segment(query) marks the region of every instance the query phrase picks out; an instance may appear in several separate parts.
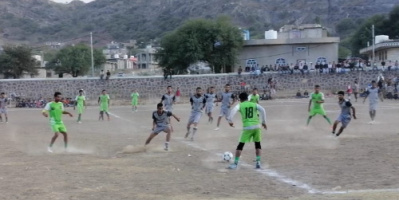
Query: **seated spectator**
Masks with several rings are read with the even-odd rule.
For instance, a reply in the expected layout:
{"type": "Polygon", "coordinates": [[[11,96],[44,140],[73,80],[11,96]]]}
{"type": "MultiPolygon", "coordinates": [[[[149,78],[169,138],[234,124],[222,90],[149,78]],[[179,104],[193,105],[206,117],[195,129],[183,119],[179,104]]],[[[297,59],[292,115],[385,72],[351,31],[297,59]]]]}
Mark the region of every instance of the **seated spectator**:
{"type": "Polygon", "coordinates": [[[302,95],[299,89],[296,94],[296,98],[302,98],[302,95]]]}
{"type": "Polygon", "coordinates": [[[307,90],[305,90],[304,93],[304,98],[308,98],[309,96],[309,94],[307,90]]]}

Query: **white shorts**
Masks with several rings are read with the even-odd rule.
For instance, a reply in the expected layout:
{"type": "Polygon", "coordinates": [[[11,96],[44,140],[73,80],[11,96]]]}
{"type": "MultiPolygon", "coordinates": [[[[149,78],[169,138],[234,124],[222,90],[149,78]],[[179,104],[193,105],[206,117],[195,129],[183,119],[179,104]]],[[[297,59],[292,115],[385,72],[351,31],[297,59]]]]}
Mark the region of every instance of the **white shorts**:
{"type": "Polygon", "coordinates": [[[214,108],[214,104],[207,104],[205,108],[206,113],[209,114],[207,113],[212,113],[214,108]]]}
{"type": "Polygon", "coordinates": [[[7,108],[6,108],[1,109],[0,107],[0,114],[7,114],[8,112],[7,113],[7,108]]]}
{"type": "Polygon", "coordinates": [[[170,129],[170,127],[168,126],[156,126],[154,130],[151,132],[154,134],[158,134],[163,131],[164,132],[171,130],[170,129]]]}
{"type": "Polygon", "coordinates": [[[379,103],[370,103],[369,106],[369,110],[372,111],[377,110],[378,104],[379,103]]]}
{"type": "Polygon", "coordinates": [[[200,119],[202,115],[202,112],[192,112],[189,119],[188,124],[197,123],[199,123],[200,119]]]}
{"type": "Polygon", "coordinates": [[[339,115],[337,119],[336,120],[340,122],[341,122],[342,126],[342,127],[346,128],[348,124],[349,124],[351,120],[351,116],[349,115],[339,115]]]}
{"type": "Polygon", "coordinates": [[[227,117],[230,115],[230,109],[226,107],[221,107],[220,114],[219,116],[222,117],[224,116],[227,117]]]}

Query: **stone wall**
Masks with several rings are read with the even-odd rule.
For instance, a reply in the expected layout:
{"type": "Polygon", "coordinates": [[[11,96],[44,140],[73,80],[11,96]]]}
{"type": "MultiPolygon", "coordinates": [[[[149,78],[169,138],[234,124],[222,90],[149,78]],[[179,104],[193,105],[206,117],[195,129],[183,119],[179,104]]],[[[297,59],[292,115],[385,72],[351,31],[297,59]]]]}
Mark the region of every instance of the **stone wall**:
{"type": "MultiPolygon", "coordinates": [[[[297,74],[290,74],[268,73],[261,75],[257,78],[253,78],[249,74],[245,74],[240,77],[236,74],[196,75],[189,75],[175,76],[170,80],[166,80],[162,77],[113,78],[107,81],[103,80],[82,78],[52,79],[0,80],[0,91],[5,92],[9,95],[14,92],[23,98],[32,98],[37,99],[41,97],[51,98],[56,90],[62,92],[64,97],[75,97],[80,89],[85,89],[87,97],[91,103],[95,102],[103,89],[107,90],[111,97],[111,99],[118,100],[113,102],[129,102],[131,92],[136,88],[140,94],[141,103],[154,103],[159,101],[160,97],[165,91],[167,86],[170,85],[175,89],[180,86],[183,99],[187,99],[188,96],[194,92],[196,87],[206,88],[210,86],[215,86],[218,91],[222,91],[225,84],[227,83],[231,84],[234,91],[241,91],[240,82],[244,81],[252,87],[258,87],[261,94],[269,78],[274,78],[277,82],[277,95],[284,96],[294,96],[297,89],[312,91],[314,85],[318,84],[322,86],[322,90],[326,93],[339,90],[345,90],[347,85],[358,78],[363,87],[372,80],[377,80],[378,72],[368,72],[352,72],[345,74],[307,74],[303,75],[297,74]]],[[[399,75],[399,72],[384,72],[383,75],[387,78],[399,75]]]]}

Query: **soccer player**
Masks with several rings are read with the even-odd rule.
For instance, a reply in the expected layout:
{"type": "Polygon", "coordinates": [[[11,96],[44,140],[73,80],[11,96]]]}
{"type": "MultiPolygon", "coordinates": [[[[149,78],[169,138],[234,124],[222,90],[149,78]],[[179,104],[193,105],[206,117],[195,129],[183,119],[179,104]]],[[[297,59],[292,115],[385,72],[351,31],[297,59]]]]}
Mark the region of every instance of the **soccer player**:
{"type": "Polygon", "coordinates": [[[215,90],[213,86],[208,89],[208,93],[206,95],[205,93],[206,105],[205,110],[209,118],[208,117],[208,122],[211,123],[213,122],[212,112],[213,112],[215,100],[216,100],[216,95],[214,90],[215,90]]]}
{"type": "MultiPolygon", "coordinates": [[[[173,105],[176,101],[176,98],[173,92],[172,86],[167,86],[167,93],[162,96],[160,104],[161,103],[163,104],[166,111],[168,111],[172,112],[173,110],[173,105]]],[[[169,122],[170,124],[171,130],[173,133],[173,127],[171,121],[169,122]]],[[[169,119],[170,121],[170,118],[169,119]]]]}
{"type": "Polygon", "coordinates": [[[6,124],[7,122],[8,124],[8,114],[7,109],[8,99],[6,97],[4,92],[3,91],[0,95],[0,123],[3,123],[2,114],[4,114],[6,124]]]}
{"type": "Polygon", "coordinates": [[[193,142],[194,138],[194,137],[197,131],[197,126],[199,122],[202,115],[202,111],[204,108],[206,104],[206,99],[204,95],[202,95],[202,89],[199,87],[197,87],[196,90],[196,94],[190,98],[190,101],[192,108],[191,114],[187,125],[187,132],[185,136],[187,139],[190,134],[191,125],[194,125],[192,134],[191,139],[193,142]]]}
{"type": "Polygon", "coordinates": [[[261,152],[261,129],[259,120],[258,113],[260,113],[262,125],[264,129],[267,129],[266,120],[266,113],[263,107],[258,104],[248,101],[248,94],[244,92],[239,95],[240,103],[234,107],[231,113],[227,119],[231,127],[234,127],[232,120],[237,111],[240,112],[243,126],[243,130],[240,137],[238,147],[237,145],[235,156],[235,162],[228,167],[230,169],[236,169],[240,158],[241,153],[245,144],[253,141],[255,143],[256,155],[256,168],[259,169],[261,168],[260,160],[261,152]]]}
{"type": "Polygon", "coordinates": [[[103,89],[102,93],[98,99],[98,103],[100,106],[100,111],[99,120],[104,120],[104,111],[106,114],[109,122],[110,118],[109,113],[109,110],[110,98],[105,89],[104,91],[103,89]]]}
{"type": "Polygon", "coordinates": [[[356,119],[356,114],[355,109],[352,105],[350,101],[345,99],[344,97],[345,93],[344,91],[339,91],[338,94],[338,99],[339,99],[338,103],[341,108],[341,112],[337,119],[334,123],[332,133],[334,136],[337,127],[340,122],[342,125],[338,132],[336,133],[336,137],[338,137],[348,125],[350,123],[351,119],[351,111],[352,109],[353,118],[356,119]]]}
{"type": "Polygon", "coordinates": [[[258,93],[258,89],[256,88],[254,88],[251,95],[249,95],[248,100],[249,101],[255,103],[257,103],[258,105],[260,97],[258,93]]]}
{"type": "Polygon", "coordinates": [[[375,116],[376,116],[376,112],[378,105],[379,100],[378,100],[380,96],[379,97],[380,90],[377,86],[377,82],[373,80],[371,83],[373,83],[372,84],[371,88],[368,88],[366,95],[364,99],[363,103],[365,103],[366,99],[369,98],[369,114],[372,121],[369,122],[369,124],[374,124],[375,116]]]}
{"type": "Polygon", "coordinates": [[[230,114],[230,108],[236,101],[236,99],[233,93],[231,92],[230,91],[230,86],[231,85],[227,84],[225,86],[225,93],[224,91],[221,95],[221,99],[218,100],[218,102],[221,102],[221,109],[219,117],[217,123],[217,127],[213,130],[219,130],[220,123],[223,116],[227,119],[227,118],[230,114]]]}
{"type": "Polygon", "coordinates": [[[309,125],[311,119],[317,114],[319,114],[323,116],[330,125],[331,125],[331,121],[330,120],[327,116],[322,104],[324,103],[324,95],[321,91],[320,93],[320,87],[319,85],[315,85],[315,92],[310,94],[310,99],[308,108],[309,116],[307,121],[307,125],[309,125]],[[311,106],[313,102],[313,107],[311,110],[311,106]]]}
{"type": "Polygon", "coordinates": [[[359,92],[360,86],[357,79],[354,81],[354,87],[353,91],[354,91],[355,102],[357,102],[359,92]]]}
{"type": "Polygon", "coordinates": [[[72,117],[74,116],[70,113],[64,110],[64,106],[62,102],[61,101],[62,97],[60,92],[55,92],[54,97],[54,101],[47,103],[43,111],[42,110],[42,115],[45,117],[50,117],[50,125],[54,134],[49,145],[47,150],[51,153],[53,152],[52,147],[60,132],[63,135],[64,139],[64,147],[67,151],[68,143],[67,131],[62,119],[62,115],[65,114],[70,115],[68,116],[72,117]]]}
{"type": "Polygon", "coordinates": [[[76,102],[74,108],[75,111],[75,106],[77,106],[78,113],[78,117],[77,121],[78,123],[82,123],[81,120],[81,116],[83,112],[84,108],[86,108],[86,99],[84,95],[83,94],[83,89],[81,89],[80,91],[79,89],[79,94],[75,99],[76,102]]]}
{"type": "Polygon", "coordinates": [[[139,94],[135,89],[131,95],[132,101],[132,109],[133,111],[137,111],[138,100],[139,94]]]}
{"type": "Polygon", "coordinates": [[[169,119],[172,115],[179,123],[180,119],[180,118],[173,114],[169,111],[165,111],[162,103],[158,103],[157,106],[157,110],[152,113],[153,122],[153,126],[152,131],[145,143],[145,145],[148,145],[154,137],[158,135],[162,131],[166,133],[166,140],[164,148],[165,151],[168,151],[171,134],[171,131],[169,122],[171,121],[169,119]]]}

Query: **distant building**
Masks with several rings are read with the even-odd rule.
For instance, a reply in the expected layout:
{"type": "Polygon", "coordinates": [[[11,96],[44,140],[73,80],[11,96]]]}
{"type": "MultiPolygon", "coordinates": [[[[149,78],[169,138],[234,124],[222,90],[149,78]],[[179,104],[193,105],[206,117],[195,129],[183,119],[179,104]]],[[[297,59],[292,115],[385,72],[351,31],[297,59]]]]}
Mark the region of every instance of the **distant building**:
{"type": "Polygon", "coordinates": [[[136,58],[138,59],[137,63],[138,69],[148,69],[153,70],[158,68],[159,66],[158,62],[155,59],[155,54],[157,50],[157,49],[151,46],[152,45],[147,45],[145,49],[141,49],[142,52],[136,54],[136,58]]]}
{"type": "MultiPolygon", "coordinates": [[[[107,48],[103,50],[103,54],[104,54],[106,58],[106,62],[104,66],[104,70],[116,71],[120,70],[133,69],[134,67],[134,62],[131,61],[127,58],[129,58],[128,54],[129,54],[128,50],[125,45],[125,44],[122,43],[112,42],[108,44],[107,43],[107,48]]],[[[126,43],[129,44],[131,43],[126,43]]]]}
{"type": "Polygon", "coordinates": [[[285,65],[285,66],[298,63],[313,63],[313,65],[318,62],[320,63],[337,62],[338,60],[338,45],[341,40],[337,37],[328,37],[326,29],[320,25],[316,24],[307,24],[299,26],[291,25],[282,26],[279,31],[269,31],[265,32],[265,39],[256,39],[244,41],[244,45],[239,55],[239,64],[235,67],[234,71],[237,71],[238,66],[246,67],[247,66],[259,65],[259,67],[266,65],[278,66],[285,65]]]}
{"type": "Polygon", "coordinates": [[[65,43],[55,42],[46,42],[45,45],[52,49],[60,49],[64,47],[65,45],[65,43]]]}
{"type": "MultiPolygon", "coordinates": [[[[389,39],[389,36],[381,35],[375,37],[375,59],[374,61],[379,65],[382,61],[386,61],[386,66],[388,66],[388,61],[395,62],[399,59],[399,40],[393,40],[389,39]]],[[[370,61],[374,60],[373,59],[373,46],[371,45],[365,48],[361,49],[360,50],[360,54],[367,55],[370,61]]]]}

